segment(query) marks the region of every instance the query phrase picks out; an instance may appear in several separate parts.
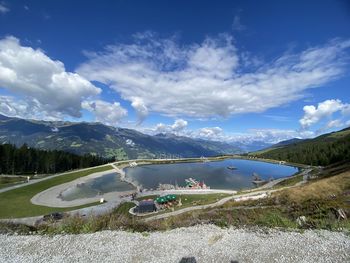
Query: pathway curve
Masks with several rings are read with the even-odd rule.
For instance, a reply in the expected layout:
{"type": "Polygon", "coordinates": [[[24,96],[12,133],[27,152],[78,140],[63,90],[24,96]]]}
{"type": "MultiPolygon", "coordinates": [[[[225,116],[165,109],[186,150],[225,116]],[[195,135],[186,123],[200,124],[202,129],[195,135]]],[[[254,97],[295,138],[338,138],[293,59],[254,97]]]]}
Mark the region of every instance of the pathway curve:
{"type": "Polygon", "coordinates": [[[57,177],[64,175],[65,175],[78,172],[96,168],[101,167],[108,166],[112,165],[110,163],[109,164],[105,164],[103,165],[86,168],[82,169],[76,170],[71,171],[48,176],[40,179],[31,179],[29,182],[8,187],[0,189],[0,193],[6,192],[11,190],[23,187],[34,184],[40,182],[44,181],[57,177]]]}
{"type": "Polygon", "coordinates": [[[287,186],[289,187],[285,187],[277,189],[263,191],[258,191],[249,193],[245,193],[231,196],[224,198],[214,203],[205,205],[194,206],[185,208],[171,212],[169,212],[149,217],[144,219],[145,222],[166,218],[182,214],[187,212],[206,209],[208,208],[212,208],[220,206],[231,200],[239,201],[248,200],[255,200],[264,198],[268,197],[271,193],[283,190],[294,187],[296,186],[287,186]]]}

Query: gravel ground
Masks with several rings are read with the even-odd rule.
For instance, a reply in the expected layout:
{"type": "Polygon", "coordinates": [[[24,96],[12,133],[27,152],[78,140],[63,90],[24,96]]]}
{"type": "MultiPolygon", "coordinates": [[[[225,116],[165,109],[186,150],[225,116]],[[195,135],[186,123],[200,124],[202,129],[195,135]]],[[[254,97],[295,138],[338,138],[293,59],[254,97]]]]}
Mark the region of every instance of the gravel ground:
{"type": "Polygon", "coordinates": [[[209,225],[203,225],[187,228],[182,228],[164,232],[156,232],[143,234],[120,231],[105,231],[92,234],[72,235],[40,236],[36,235],[28,236],[16,236],[0,235],[0,262],[6,262],[146,262],[269,262],[350,262],[350,237],[344,234],[326,231],[307,231],[301,233],[272,230],[265,231],[261,230],[233,229],[222,229],[209,225]]]}

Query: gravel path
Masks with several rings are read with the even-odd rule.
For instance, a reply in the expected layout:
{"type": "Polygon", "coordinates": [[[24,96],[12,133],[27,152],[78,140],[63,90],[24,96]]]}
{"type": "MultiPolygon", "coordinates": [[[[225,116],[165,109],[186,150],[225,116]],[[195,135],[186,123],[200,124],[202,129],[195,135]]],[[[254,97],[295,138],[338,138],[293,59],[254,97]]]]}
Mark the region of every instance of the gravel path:
{"type": "Polygon", "coordinates": [[[164,232],[156,232],[148,234],[132,233],[121,231],[105,231],[92,234],[75,235],[39,236],[14,236],[0,235],[0,262],[7,262],[148,262],[288,262],[350,262],[350,238],[344,234],[326,231],[306,231],[302,234],[294,232],[284,232],[270,229],[267,233],[261,230],[257,231],[241,229],[222,229],[209,225],[202,225],[188,228],[182,228],[164,232]]]}
{"type": "Polygon", "coordinates": [[[0,189],[0,193],[6,192],[11,190],[19,188],[33,184],[44,181],[49,180],[56,177],[69,174],[87,170],[111,165],[112,164],[108,163],[106,164],[93,167],[90,167],[82,169],[74,170],[67,172],[51,175],[47,176],[43,178],[37,179],[31,179],[28,183],[24,183],[8,187],[0,189]]]}

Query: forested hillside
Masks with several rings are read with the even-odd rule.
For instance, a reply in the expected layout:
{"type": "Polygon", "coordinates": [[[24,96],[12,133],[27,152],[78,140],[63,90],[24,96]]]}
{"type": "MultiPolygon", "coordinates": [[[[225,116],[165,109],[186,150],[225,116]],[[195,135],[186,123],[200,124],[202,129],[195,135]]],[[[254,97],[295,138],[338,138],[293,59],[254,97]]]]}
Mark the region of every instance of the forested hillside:
{"type": "Polygon", "coordinates": [[[81,156],[74,154],[56,150],[52,151],[38,150],[39,149],[29,148],[26,144],[19,148],[10,144],[0,145],[0,174],[33,174],[37,172],[39,174],[45,173],[46,174],[62,172],[74,169],[83,168],[99,165],[109,162],[110,160],[96,156],[88,155],[81,156]]]}
{"type": "Polygon", "coordinates": [[[306,140],[278,148],[272,148],[258,153],[251,153],[251,155],[255,155],[261,157],[266,158],[306,164],[326,166],[327,165],[346,160],[350,160],[350,127],[339,132],[335,132],[323,135],[313,139],[306,140]]]}
{"type": "Polygon", "coordinates": [[[59,150],[80,155],[87,154],[97,155],[109,158],[113,157],[119,160],[142,158],[154,158],[162,156],[201,157],[199,156],[214,156],[222,154],[232,154],[242,152],[240,148],[228,143],[215,141],[211,141],[179,136],[172,134],[160,134],[152,136],[130,129],[118,128],[104,125],[100,123],[72,122],[59,122],[28,120],[12,117],[8,117],[0,115],[0,144],[8,143],[13,144],[19,147],[25,143],[29,146],[37,149],[48,150],[59,150]]]}

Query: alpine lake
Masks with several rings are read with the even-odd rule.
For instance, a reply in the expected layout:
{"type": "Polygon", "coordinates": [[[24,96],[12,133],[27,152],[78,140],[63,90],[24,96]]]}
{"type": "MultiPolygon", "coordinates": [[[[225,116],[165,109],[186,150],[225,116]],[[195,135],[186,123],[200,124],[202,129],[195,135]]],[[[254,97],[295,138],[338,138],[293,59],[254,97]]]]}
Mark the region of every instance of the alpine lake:
{"type": "MultiPolygon", "coordinates": [[[[258,175],[261,180],[267,181],[284,177],[288,177],[298,172],[299,168],[291,166],[251,160],[237,159],[225,159],[227,160],[216,161],[185,163],[157,164],[142,165],[134,167],[125,168],[126,176],[128,180],[145,189],[156,189],[161,184],[168,184],[177,185],[181,187],[185,187],[185,179],[192,178],[199,182],[203,182],[212,189],[239,190],[256,187],[253,183],[253,174],[258,175]]],[[[120,192],[131,191],[135,189],[133,185],[121,180],[119,174],[115,173],[110,173],[86,181],[85,183],[78,185],[63,192],[61,198],[66,201],[70,201],[75,199],[92,197],[111,192],[120,192]]]]}

